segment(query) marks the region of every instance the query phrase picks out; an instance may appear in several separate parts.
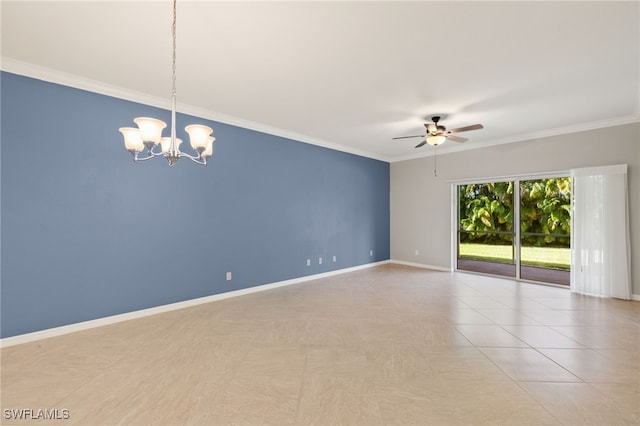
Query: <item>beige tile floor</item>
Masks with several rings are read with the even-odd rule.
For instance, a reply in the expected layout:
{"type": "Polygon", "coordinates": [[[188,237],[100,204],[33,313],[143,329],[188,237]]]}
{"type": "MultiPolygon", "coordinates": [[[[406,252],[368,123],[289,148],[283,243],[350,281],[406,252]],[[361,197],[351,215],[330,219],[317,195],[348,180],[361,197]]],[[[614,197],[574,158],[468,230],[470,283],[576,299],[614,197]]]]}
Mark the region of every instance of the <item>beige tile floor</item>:
{"type": "Polygon", "coordinates": [[[578,296],[563,289],[466,274],[428,271],[393,265],[383,266],[189,308],[3,349],[1,353],[2,424],[111,425],[480,425],[613,425],[640,424],[640,303],[578,296]],[[15,421],[7,418],[6,409],[69,409],[69,420],[15,421]]]}

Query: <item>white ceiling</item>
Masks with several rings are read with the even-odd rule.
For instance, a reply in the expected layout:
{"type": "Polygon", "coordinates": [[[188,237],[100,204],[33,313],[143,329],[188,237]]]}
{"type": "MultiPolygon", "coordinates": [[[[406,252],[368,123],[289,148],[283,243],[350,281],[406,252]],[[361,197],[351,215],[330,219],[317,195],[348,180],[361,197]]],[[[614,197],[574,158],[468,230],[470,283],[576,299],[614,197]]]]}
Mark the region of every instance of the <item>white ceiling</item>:
{"type": "MultiPolygon", "coordinates": [[[[421,139],[390,140],[395,136],[421,134],[425,120],[436,113],[445,117],[441,123],[451,128],[482,122],[486,129],[463,134],[471,139],[465,145],[448,142],[437,149],[441,153],[625,123],[640,121],[640,2],[451,2],[238,2],[178,1],[178,110],[209,118],[388,161],[431,155],[433,147],[413,148],[421,139]]],[[[2,1],[2,69],[169,107],[171,43],[171,2],[19,1],[2,1]]]]}

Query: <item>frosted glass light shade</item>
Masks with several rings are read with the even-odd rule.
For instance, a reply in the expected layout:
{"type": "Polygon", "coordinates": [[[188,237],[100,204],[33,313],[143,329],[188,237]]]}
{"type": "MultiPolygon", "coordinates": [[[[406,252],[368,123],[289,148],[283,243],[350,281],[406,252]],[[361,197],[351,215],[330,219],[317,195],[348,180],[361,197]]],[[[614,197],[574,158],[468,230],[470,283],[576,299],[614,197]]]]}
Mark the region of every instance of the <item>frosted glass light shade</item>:
{"type": "Polygon", "coordinates": [[[162,130],[167,126],[165,122],[157,119],[146,117],[138,117],[133,120],[138,126],[140,130],[141,136],[143,142],[148,142],[159,143],[161,139],[162,135],[162,130]]]}
{"type": "MultiPolygon", "coordinates": [[[[171,138],[169,137],[162,137],[160,141],[162,152],[163,153],[168,153],[171,147],[171,138]]],[[[182,142],[182,140],[178,138],[176,138],[176,148],[179,152],[179,147],[182,142]]]]}
{"type": "Polygon", "coordinates": [[[190,125],[185,127],[185,131],[189,134],[191,147],[198,152],[198,148],[201,148],[201,151],[207,148],[207,146],[209,143],[210,136],[213,131],[213,129],[207,126],[201,125],[190,125]]]}
{"type": "Polygon", "coordinates": [[[140,133],[139,129],[128,127],[123,127],[118,130],[123,134],[125,147],[127,150],[132,151],[141,152],[144,148],[143,142],[140,133]]]}
{"type": "Polygon", "coordinates": [[[427,143],[430,145],[436,146],[442,143],[446,140],[446,136],[440,135],[437,135],[433,136],[428,136],[426,139],[427,143]]]}
{"type": "Polygon", "coordinates": [[[213,153],[213,144],[215,140],[214,136],[209,138],[209,143],[208,143],[206,148],[202,154],[203,157],[211,157],[213,153]]]}

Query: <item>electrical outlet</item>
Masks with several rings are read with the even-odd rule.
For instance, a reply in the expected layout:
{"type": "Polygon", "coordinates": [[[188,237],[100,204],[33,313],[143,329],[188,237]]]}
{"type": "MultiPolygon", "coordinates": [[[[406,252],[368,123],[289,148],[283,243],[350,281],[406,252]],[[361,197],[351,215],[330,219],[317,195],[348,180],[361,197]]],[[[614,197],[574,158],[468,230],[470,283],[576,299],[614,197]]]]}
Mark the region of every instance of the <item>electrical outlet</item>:
{"type": "Polygon", "coordinates": [[[419,256],[420,252],[417,248],[415,251],[415,255],[418,256],[419,256]]]}
{"type": "Polygon", "coordinates": [[[226,275],[226,280],[228,281],[232,280],[232,272],[227,272],[226,275]]]}
{"type": "Polygon", "coordinates": [[[335,255],[334,255],[332,259],[334,263],[335,262],[336,262],[337,259],[335,255]]]}
{"type": "Polygon", "coordinates": [[[323,261],[322,257],[319,257],[319,264],[322,264],[323,262],[323,261]]]}
{"type": "Polygon", "coordinates": [[[373,250],[370,250],[370,256],[373,256],[373,250]]]}
{"type": "Polygon", "coordinates": [[[308,258],[306,262],[308,267],[309,266],[311,265],[311,260],[309,259],[308,258]]]}

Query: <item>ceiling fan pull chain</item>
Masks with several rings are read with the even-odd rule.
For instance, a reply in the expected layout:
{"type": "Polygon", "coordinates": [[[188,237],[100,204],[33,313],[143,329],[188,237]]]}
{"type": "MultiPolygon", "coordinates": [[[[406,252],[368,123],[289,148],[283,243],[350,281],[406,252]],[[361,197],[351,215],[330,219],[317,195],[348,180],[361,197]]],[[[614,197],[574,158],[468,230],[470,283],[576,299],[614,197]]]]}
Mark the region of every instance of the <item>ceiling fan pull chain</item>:
{"type": "Polygon", "coordinates": [[[434,175],[437,179],[437,147],[438,146],[434,147],[434,175]]]}

